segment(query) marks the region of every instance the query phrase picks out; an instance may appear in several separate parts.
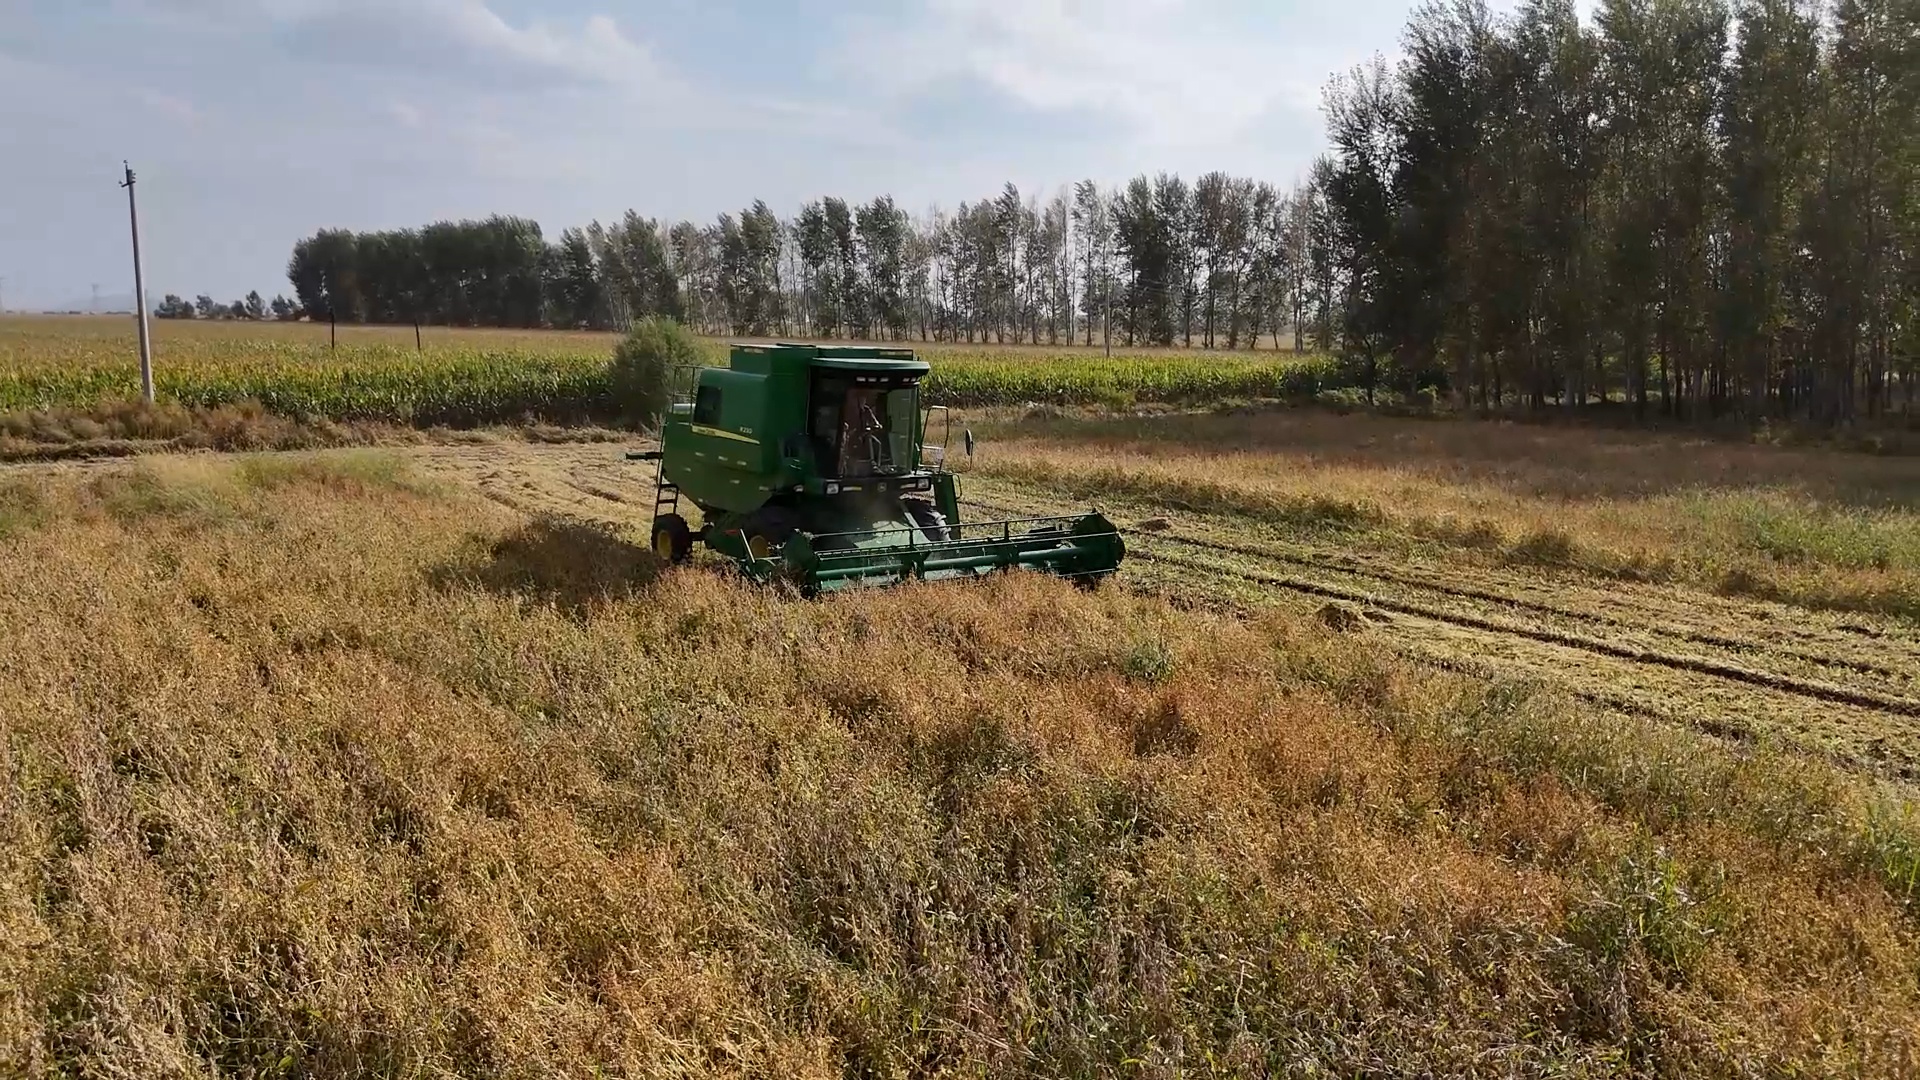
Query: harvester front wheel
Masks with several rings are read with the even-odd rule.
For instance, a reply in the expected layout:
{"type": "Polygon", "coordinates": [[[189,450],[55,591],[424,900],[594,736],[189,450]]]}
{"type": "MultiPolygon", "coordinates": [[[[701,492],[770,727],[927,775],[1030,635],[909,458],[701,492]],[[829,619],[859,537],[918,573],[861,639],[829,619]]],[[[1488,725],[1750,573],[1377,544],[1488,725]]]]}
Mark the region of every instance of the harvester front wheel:
{"type": "Polygon", "coordinates": [[[764,506],[741,523],[741,530],[747,541],[748,547],[755,558],[769,558],[782,547],[800,528],[803,522],[796,512],[783,506],[764,506]]]}
{"type": "Polygon", "coordinates": [[[691,530],[684,518],[677,514],[669,514],[657,518],[654,522],[651,541],[654,554],[663,561],[672,564],[678,564],[687,560],[692,548],[692,535],[691,530]]]}

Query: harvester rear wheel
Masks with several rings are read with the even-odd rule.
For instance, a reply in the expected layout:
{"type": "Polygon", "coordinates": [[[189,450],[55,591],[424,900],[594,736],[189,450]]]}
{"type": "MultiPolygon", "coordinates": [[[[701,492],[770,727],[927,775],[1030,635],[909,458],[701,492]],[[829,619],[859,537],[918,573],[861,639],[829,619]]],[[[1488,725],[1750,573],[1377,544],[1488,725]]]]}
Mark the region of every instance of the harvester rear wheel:
{"type": "Polygon", "coordinates": [[[915,524],[932,542],[943,542],[953,538],[951,529],[943,514],[929,501],[922,499],[905,499],[903,503],[907,513],[911,517],[915,524]]]}
{"type": "Polygon", "coordinates": [[[684,562],[692,551],[692,535],[691,530],[684,518],[677,514],[668,514],[657,518],[654,522],[651,541],[653,553],[663,561],[673,564],[684,562]]]}

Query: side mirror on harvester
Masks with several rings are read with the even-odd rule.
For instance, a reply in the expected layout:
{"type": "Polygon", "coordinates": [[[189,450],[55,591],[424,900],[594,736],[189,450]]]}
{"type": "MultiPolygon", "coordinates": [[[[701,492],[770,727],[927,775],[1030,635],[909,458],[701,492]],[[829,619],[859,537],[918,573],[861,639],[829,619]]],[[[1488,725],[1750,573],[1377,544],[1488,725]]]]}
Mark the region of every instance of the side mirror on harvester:
{"type": "Polygon", "coordinates": [[[975,445],[975,437],[970,428],[963,431],[964,445],[966,455],[970,458],[974,455],[975,445]]]}

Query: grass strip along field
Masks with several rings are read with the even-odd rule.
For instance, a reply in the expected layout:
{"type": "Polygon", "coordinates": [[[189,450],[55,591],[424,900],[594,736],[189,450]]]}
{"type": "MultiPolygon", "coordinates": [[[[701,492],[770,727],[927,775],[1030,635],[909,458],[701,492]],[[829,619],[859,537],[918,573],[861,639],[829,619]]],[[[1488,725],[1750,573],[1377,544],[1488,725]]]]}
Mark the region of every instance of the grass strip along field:
{"type": "Polygon", "coordinates": [[[1538,681],[1460,674],[1409,661],[1383,639],[1268,607],[1254,614],[1188,609],[1120,587],[1090,593],[1032,574],[795,602],[696,565],[666,572],[638,545],[610,448],[436,446],[406,452],[153,459],[0,470],[0,757],[9,785],[0,813],[0,1070],[10,1074],[755,1075],[1907,1075],[1920,1049],[1920,858],[1910,806],[1854,772],[1588,706],[1538,681]],[[589,502],[630,524],[627,535],[534,511],[589,502]],[[473,469],[487,499],[452,478],[473,469]]]}
{"type": "MultiPolygon", "coordinates": [[[[415,351],[410,328],[347,328],[337,349],[326,346],[326,327],[229,324],[160,325],[156,350],[156,385],[163,400],[195,410],[257,402],[273,415],[301,419],[459,427],[526,420],[566,423],[619,420],[624,410],[609,369],[615,339],[613,335],[434,330],[424,350],[415,351]]],[[[1321,388],[1321,366],[1293,355],[1122,354],[1110,360],[1087,351],[938,346],[927,351],[935,369],[928,385],[928,401],[963,407],[1041,402],[1059,405],[1207,402],[1231,399],[1309,395],[1321,388]]],[[[140,382],[130,334],[115,338],[95,319],[0,319],[0,414],[58,410],[87,412],[137,397],[140,382]]],[[[708,342],[708,362],[724,362],[726,343],[708,342]]],[[[34,426],[23,418],[12,425],[24,432],[34,426]]]]}

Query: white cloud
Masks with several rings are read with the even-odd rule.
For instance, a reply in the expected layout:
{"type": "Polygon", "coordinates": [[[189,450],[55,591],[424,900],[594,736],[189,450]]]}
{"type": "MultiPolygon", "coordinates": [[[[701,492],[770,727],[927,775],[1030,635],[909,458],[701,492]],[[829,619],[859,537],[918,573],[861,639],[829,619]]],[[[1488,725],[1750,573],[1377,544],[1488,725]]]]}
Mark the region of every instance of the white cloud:
{"type": "Polygon", "coordinates": [[[448,37],[482,56],[615,85],[650,79],[658,67],[650,53],[625,36],[610,16],[591,15],[577,32],[538,23],[516,29],[479,0],[433,0],[425,6],[430,13],[444,19],[448,37]]]}
{"type": "Polygon", "coordinates": [[[201,117],[200,111],[189,101],[184,98],[146,87],[141,87],[134,90],[134,96],[146,107],[172,120],[188,123],[198,122],[201,117]]]}
{"type": "Polygon", "coordinates": [[[1291,74],[1286,50],[1271,39],[1255,42],[1202,0],[926,0],[924,9],[910,25],[862,33],[855,45],[856,54],[887,56],[893,62],[873,66],[895,94],[909,94],[955,76],[981,80],[1015,101],[1035,110],[1092,112],[1114,117],[1143,148],[1191,147],[1222,143],[1244,133],[1274,107],[1317,107],[1318,77],[1306,84],[1291,74]]]}
{"type": "Polygon", "coordinates": [[[387,113],[404,128],[419,130],[424,124],[424,115],[421,109],[409,103],[402,101],[390,102],[387,113]]]}
{"type": "Polygon", "coordinates": [[[536,20],[516,27],[482,0],[307,0],[297,6],[267,8],[288,46],[298,55],[319,61],[379,68],[397,74],[458,77],[474,82],[541,88],[580,86],[659,90],[669,81],[651,51],[625,34],[611,17],[597,13],[572,26],[536,20]]]}

